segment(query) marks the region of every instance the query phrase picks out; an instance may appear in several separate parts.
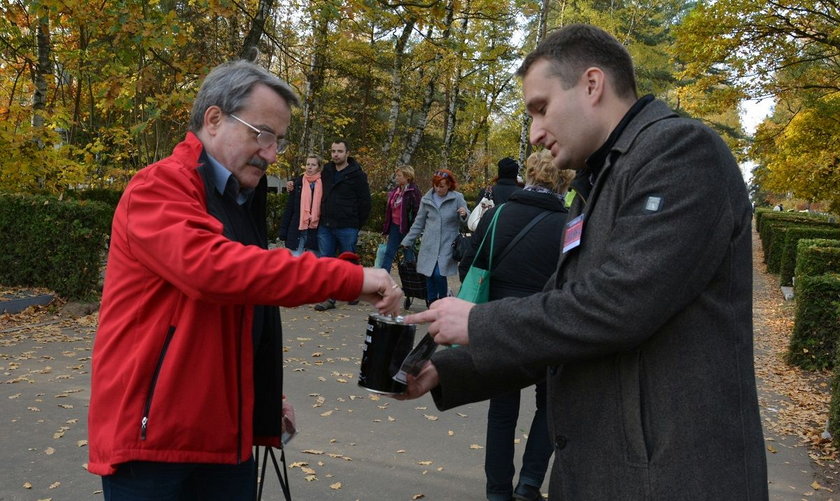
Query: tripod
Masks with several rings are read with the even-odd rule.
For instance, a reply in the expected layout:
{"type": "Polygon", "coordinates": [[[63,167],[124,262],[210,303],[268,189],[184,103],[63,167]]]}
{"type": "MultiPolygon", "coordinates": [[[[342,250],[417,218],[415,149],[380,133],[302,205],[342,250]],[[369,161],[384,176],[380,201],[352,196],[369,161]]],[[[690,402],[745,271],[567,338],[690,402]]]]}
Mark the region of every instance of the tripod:
{"type": "MultiPolygon", "coordinates": [[[[291,501],[291,496],[289,487],[287,466],[285,456],[285,452],[282,445],[278,448],[281,452],[281,460],[283,467],[282,472],[274,451],[274,447],[270,446],[265,446],[263,452],[261,470],[259,474],[259,482],[256,500],[259,501],[262,499],[263,486],[265,485],[265,480],[267,471],[266,467],[269,456],[270,456],[282,490],[286,501],[291,501]]],[[[255,451],[254,456],[259,462],[260,454],[260,446],[255,446],[255,451]]]]}

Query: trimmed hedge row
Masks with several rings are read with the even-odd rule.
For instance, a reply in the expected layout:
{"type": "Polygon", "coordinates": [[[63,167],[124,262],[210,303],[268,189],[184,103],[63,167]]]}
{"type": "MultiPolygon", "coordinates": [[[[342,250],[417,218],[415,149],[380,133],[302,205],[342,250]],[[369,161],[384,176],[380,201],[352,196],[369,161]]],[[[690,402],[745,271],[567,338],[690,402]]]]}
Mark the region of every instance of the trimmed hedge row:
{"type": "Polygon", "coordinates": [[[101,268],[113,214],[113,207],[101,202],[69,200],[61,201],[54,197],[16,194],[0,194],[0,283],[11,286],[34,287],[45,287],[69,299],[87,298],[98,293],[101,268]]]}
{"type": "Polygon", "coordinates": [[[780,264],[779,269],[781,285],[791,285],[796,266],[798,242],[804,239],[840,239],[840,226],[833,228],[828,227],[798,226],[783,229],[784,235],[784,239],[781,246],[780,257],[780,264]]]}
{"type": "Polygon", "coordinates": [[[798,241],[795,274],[796,277],[813,276],[829,273],[840,273],[840,240],[822,239],[803,239],[798,241]]]}
{"type": "Polygon", "coordinates": [[[825,215],[803,212],[783,212],[765,208],[760,208],[755,210],[756,227],[756,231],[760,233],[766,223],[782,221],[796,223],[796,222],[808,224],[814,222],[829,222],[829,217],[825,215]]]}
{"type": "MultiPolygon", "coordinates": [[[[114,211],[123,192],[104,189],[66,191],[64,201],[51,196],[0,193],[0,283],[10,286],[47,288],[68,299],[90,298],[99,293],[100,272],[114,211]]],[[[385,240],[380,231],[384,222],[387,193],[375,191],[372,195],[372,208],[370,216],[360,236],[358,250],[365,266],[373,266],[377,245],[385,240]]],[[[270,240],[276,239],[288,193],[269,193],[267,203],[268,236],[270,240]]]]}
{"type": "Polygon", "coordinates": [[[787,355],[787,362],[808,370],[819,370],[828,369],[834,366],[837,350],[837,338],[840,331],[840,317],[837,313],[840,305],[840,274],[825,274],[814,276],[804,276],[796,280],[796,307],[794,327],[787,355]]]}
{"type": "Polygon", "coordinates": [[[840,225],[823,218],[807,217],[782,218],[766,214],[762,219],[762,224],[759,232],[767,271],[771,273],[780,273],[782,256],[785,246],[786,232],[791,228],[819,228],[840,229],[840,225]]]}
{"type": "Polygon", "coordinates": [[[91,189],[77,190],[67,190],[64,194],[68,199],[95,201],[103,202],[115,209],[122,195],[123,191],[114,190],[102,188],[89,188],[91,189]]]}
{"type": "MultiPolygon", "coordinates": [[[[840,447],[840,370],[835,370],[833,375],[831,387],[831,398],[829,412],[829,431],[832,437],[832,441],[835,447],[840,447]]],[[[840,367],[840,350],[836,351],[834,368],[840,367]]],[[[838,301],[835,313],[836,318],[840,318],[840,301],[838,301]]]]}

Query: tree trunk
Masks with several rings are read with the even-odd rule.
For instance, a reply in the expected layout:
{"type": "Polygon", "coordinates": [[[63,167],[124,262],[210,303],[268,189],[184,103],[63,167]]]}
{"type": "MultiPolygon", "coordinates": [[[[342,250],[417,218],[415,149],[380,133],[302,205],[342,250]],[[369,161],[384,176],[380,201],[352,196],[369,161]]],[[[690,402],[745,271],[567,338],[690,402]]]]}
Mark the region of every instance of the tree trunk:
{"type": "Polygon", "coordinates": [[[307,75],[303,106],[303,117],[301,145],[302,149],[299,153],[299,160],[303,161],[303,156],[312,150],[314,144],[312,130],[313,118],[317,105],[318,94],[323,86],[326,56],[326,49],[330,17],[326,8],[322,8],[317,19],[317,25],[313,31],[313,51],[309,71],[307,75]]]}
{"type": "MultiPolygon", "coordinates": [[[[448,168],[451,149],[457,123],[457,110],[458,100],[460,96],[460,87],[463,76],[463,72],[462,65],[464,52],[462,44],[467,34],[469,16],[465,15],[461,24],[458,41],[459,47],[455,73],[451,86],[447,93],[447,103],[446,118],[444,126],[444,137],[441,154],[441,168],[448,168]]],[[[464,10],[469,11],[471,1],[467,1],[464,10]]]]}
{"type": "Polygon", "coordinates": [[[421,110],[420,114],[420,118],[415,126],[414,131],[408,143],[404,149],[399,161],[400,165],[410,164],[414,152],[423,136],[432,104],[434,100],[435,82],[433,78],[430,78],[427,85],[427,90],[421,110]]]}
{"type": "MultiPolygon", "coordinates": [[[[412,156],[424,134],[433,102],[434,102],[435,84],[439,76],[440,72],[438,65],[442,57],[441,48],[446,46],[451,34],[451,27],[454,17],[454,0],[449,0],[447,4],[445,22],[444,27],[438,49],[431,65],[433,71],[427,83],[427,89],[421,109],[420,119],[415,126],[414,131],[400,158],[400,164],[409,164],[412,156]]],[[[432,26],[429,26],[426,36],[427,40],[431,40],[432,34],[432,26]]],[[[425,72],[421,71],[421,75],[425,72]]]]}
{"type": "Polygon", "coordinates": [[[49,17],[45,14],[39,20],[37,30],[37,40],[38,62],[33,77],[33,81],[35,89],[33,96],[33,105],[32,126],[37,128],[44,127],[48,87],[47,82],[47,76],[51,74],[52,70],[50,58],[51,56],[49,22],[49,17]]]}
{"type": "Polygon", "coordinates": [[[249,31],[244,40],[240,51],[239,58],[253,61],[256,57],[259,41],[263,35],[267,18],[273,6],[274,0],[259,0],[257,12],[251,19],[251,23],[249,31]]]}
{"type": "Polygon", "coordinates": [[[401,101],[401,92],[402,70],[406,45],[416,22],[415,18],[409,18],[406,23],[401,35],[397,41],[395,47],[395,55],[394,64],[392,72],[391,93],[391,105],[388,120],[388,127],[386,137],[382,147],[383,158],[387,159],[395,137],[401,101]]]}
{"type": "MultiPolygon", "coordinates": [[[[520,165],[524,165],[527,158],[530,154],[532,148],[529,139],[529,132],[531,121],[530,117],[526,111],[522,116],[520,132],[519,153],[519,161],[520,165]]],[[[536,46],[545,38],[548,13],[550,5],[550,0],[542,0],[537,29],[536,46]]],[[[565,0],[562,4],[562,11],[565,11],[565,0]]]]}

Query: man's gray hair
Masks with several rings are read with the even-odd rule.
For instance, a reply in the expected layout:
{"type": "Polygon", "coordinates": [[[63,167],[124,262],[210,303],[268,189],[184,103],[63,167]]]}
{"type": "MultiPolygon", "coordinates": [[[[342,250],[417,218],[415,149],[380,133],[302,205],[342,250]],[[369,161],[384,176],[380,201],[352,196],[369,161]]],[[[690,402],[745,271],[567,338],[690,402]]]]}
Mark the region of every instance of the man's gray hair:
{"type": "Polygon", "coordinates": [[[190,119],[189,129],[195,133],[202,129],[205,111],[211,106],[217,106],[226,114],[236,113],[245,106],[246,101],[256,84],[263,84],[270,88],[286,101],[290,108],[294,106],[299,106],[300,100],[289,84],[260,66],[244,60],[239,60],[220,65],[213,69],[204,80],[193,104],[190,119]]]}

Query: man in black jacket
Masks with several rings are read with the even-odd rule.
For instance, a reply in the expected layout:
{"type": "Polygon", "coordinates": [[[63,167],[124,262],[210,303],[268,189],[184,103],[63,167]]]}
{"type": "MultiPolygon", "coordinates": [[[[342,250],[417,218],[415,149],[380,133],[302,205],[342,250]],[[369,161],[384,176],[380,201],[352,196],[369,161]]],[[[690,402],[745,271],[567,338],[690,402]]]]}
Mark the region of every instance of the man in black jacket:
{"type": "Polygon", "coordinates": [[[519,164],[512,158],[506,157],[499,160],[497,164],[498,170],[498,174],[493,185],[482,189],[475,200],[480,201],[483,197],[487,197],[493,200],[495,205],[499,205],[506,202],[513,193],[521,189],[517,179],[519,171],[519,164]]]}
{"type": "MultiPolygon", "coordinates": [[[[355,252],[359,231],[368,218],[371,207],[371,197],[367,177],[361,167],[354,158],[349,156],[349,149],[345,139],[336,139],[331,146],[331,154],[332,162],[326,164],[322,172],[323,193],[320,220],[318,231],[318,244],[321,255],[331,257],[346,251],[355,252]]],[[[335,308],[335,299],[329,299],[316,305],[315,310],[322,311],[335,308]]]]}

